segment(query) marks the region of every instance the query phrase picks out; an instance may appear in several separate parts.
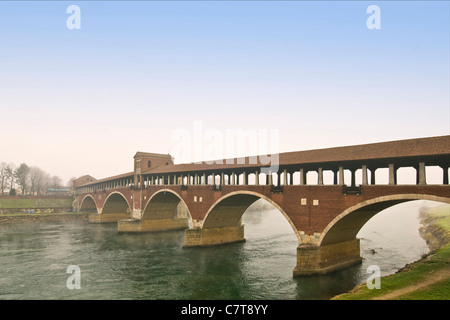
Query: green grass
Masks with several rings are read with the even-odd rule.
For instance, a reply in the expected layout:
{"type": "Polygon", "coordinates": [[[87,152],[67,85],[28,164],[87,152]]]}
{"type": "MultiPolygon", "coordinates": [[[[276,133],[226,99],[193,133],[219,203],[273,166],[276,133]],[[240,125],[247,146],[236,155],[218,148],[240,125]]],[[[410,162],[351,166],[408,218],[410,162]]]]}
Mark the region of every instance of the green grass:
{"type": "Polygon", "coordinates": [[[74,200],[70,199],[0,199],[0,209],[26,209],[47,208],[68,208],[72,207],[72,201],[74,200]]]}
{"type": "Polygon", "coordinates": [[[429,286],[425,289],[420,289],[414,292],[400,296],[394,299],[397,300],[449,300],[450,294],[450,282],[447,278],[447,280],[439,282],[429,286]]]}
{"type": "MultiPolygon", "coordinates": [[[[357,287],[350,292],[334,297],[335,300],[367,300],[390,293],[392,291],[400,289],[418,283],[423,280],[432,273],[441,270],[448,269],[450,265],[450,242],[438,250],[415,263],[408,266],[408,271],[404,271],[381,278],[381,289],[368,289],[365,283],[357,287]]],[[[450,279],[446,279],[435,283],[427,287],[395,298],[396,299],[419,300],[450,300],[450,279]]],[[[435,223],[439,227],[445,230],[446,234],[450,236],[450,206],[441,206],[429,209],[428,214],[436,219],[435,223]]]]}
{"type": "Polygon", "coordinates": [[[40,216],[46,216],[65,215],[78,215],[83,216],[81,215],[86,215],[86,213],[78,212],[65,212],[53,213],[49,212],[51,213],[32,213],[34,214],[26,213],[9,213],[0,215],[0,219],[2,217],[21,217],[40,216]]]}
{"type": "Polygon", "coordinates": [[[435,207],[428,210],[428,213],[438,220],[436,220],[436,225],[447,231],[450,236],[450,206],[438,206],[440,207],[435,207]]]}

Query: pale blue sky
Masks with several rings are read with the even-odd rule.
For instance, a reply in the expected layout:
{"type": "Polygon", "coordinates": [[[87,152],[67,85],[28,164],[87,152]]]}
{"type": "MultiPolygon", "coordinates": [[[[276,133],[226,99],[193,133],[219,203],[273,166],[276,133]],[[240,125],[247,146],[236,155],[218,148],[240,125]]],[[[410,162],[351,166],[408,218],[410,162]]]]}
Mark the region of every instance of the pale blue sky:
{"type": "MultiPolygon", "coordinates": [[[[66,180],[73,176],[89,174],[99,178],[132,170],[132,157],[136,151],[168,153],[176,148],[172,136],[175,130],[193,131],[195,121],[201,121],[204,130],[251,129],[278,130],[280,152],[450,134],[449,1],[409,1],[314,1],[147,1],[125,2],[118,1],[24,2],[0,1],[0,100],[1,120],[0,161],[35,165],[66,180]],[[68,30],[66,8],[73,3],[81,8],[81,30],[68,30]],[[368,30],[366,8],[374,3],[381,8],[381,30],[368,30]]],[[[192,161],[177,157],[176,162],[192,161]]]]}

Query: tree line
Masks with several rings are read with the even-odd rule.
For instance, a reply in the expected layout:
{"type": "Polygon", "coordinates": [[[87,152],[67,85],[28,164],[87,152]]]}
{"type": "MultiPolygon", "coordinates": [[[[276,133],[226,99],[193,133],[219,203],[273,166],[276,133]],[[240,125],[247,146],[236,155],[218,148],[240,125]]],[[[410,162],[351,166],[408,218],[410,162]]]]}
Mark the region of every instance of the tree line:
{"type": "MultiPolygon", "coordinates": [[[[20,189],[22,195],[30,194],[28,195],[41,195],[46,193],[47,189],[52,188],[58,189],[64,186],[62,180],[59,176],[53,175],[53,176],[36,166],[29,166],[25,163],[21,163],[18,167],[13,163],[0,162],[0,187],[1,195],[9,194],[10,195],[17,195],[17,189],[20,189]]],[[[67,187],[71,187],[74,177],[67,183],[67,187]]]]}

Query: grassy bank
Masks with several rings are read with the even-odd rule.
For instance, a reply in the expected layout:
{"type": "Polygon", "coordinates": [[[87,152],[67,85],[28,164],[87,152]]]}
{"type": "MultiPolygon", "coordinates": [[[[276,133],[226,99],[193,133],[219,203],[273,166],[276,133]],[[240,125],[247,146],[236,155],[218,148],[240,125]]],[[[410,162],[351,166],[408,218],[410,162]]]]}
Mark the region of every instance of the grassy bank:
{"type": "Polygon", "coordinates": [[[15,223],[28,222],[51,221],[59,221],[82,220],[88,220],[88,213],[68,212],[63,212],[61,213],[47,213],[25,214],[13,213],[0,215],[0,224],[15,223]]]}
{"type": "Polygon", "coordinates": [[[420,233],[425,235],[425,240],[429,243],[438,248],[428,254],[418,261],[408,265],[398,272],[394,274],[381,278],[381,289],[368,289],[365,282],[348,293],[342,294],[333,298],[333,300],[363,300],[378,299],[387,300],[391,299],[404,300],[450,300],[450,205],[434,207],[421,216],[424,223],[424,230],[420,233]]]}
{"type": "Polygon", "coordinates": [[[22,199],[18,198],[0,198],[0,209],[29,209],[52,208],[71,208],[73,199],[69,198],[60,199],[46,198],[26,198],[22,199]]]}

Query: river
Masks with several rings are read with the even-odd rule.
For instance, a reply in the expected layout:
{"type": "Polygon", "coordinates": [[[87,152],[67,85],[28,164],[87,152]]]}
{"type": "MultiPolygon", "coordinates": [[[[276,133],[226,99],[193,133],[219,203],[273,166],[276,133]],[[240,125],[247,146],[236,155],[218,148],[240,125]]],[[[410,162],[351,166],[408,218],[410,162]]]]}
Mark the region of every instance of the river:
{"type": "Polygon", "coordinates": [[[90,224],[85,221],[57,222],[26,222],[0,225],[0,300],[21,299],[167,299],[172,300],[189,299],[232,299],[247,300],[328,299],[333,296],[347,291],[366,280],[371,275],[366,272],[369,265],[379,265],[382,276],[393,273],[406,264],[416,260],[429,251],[425,242],[419,235],[419,208],[424,204],[432,206],[431,202],[415,201],[395,206],[380,213],[371,219],[360,231],[362,264],[324,276],[293,278],[292,274],[296,261],[297,238],[282,214],[275,210],[252,210],[243,215],[246,242],[206,248],[183,248],[183,231],[139,234],[117,234],[117,226],[113,224],[90,224]],[[74,264],[80,268],[80,289],[69,290],[66,283],[71,274],[67,273],[67,268],[74,264]]]}

